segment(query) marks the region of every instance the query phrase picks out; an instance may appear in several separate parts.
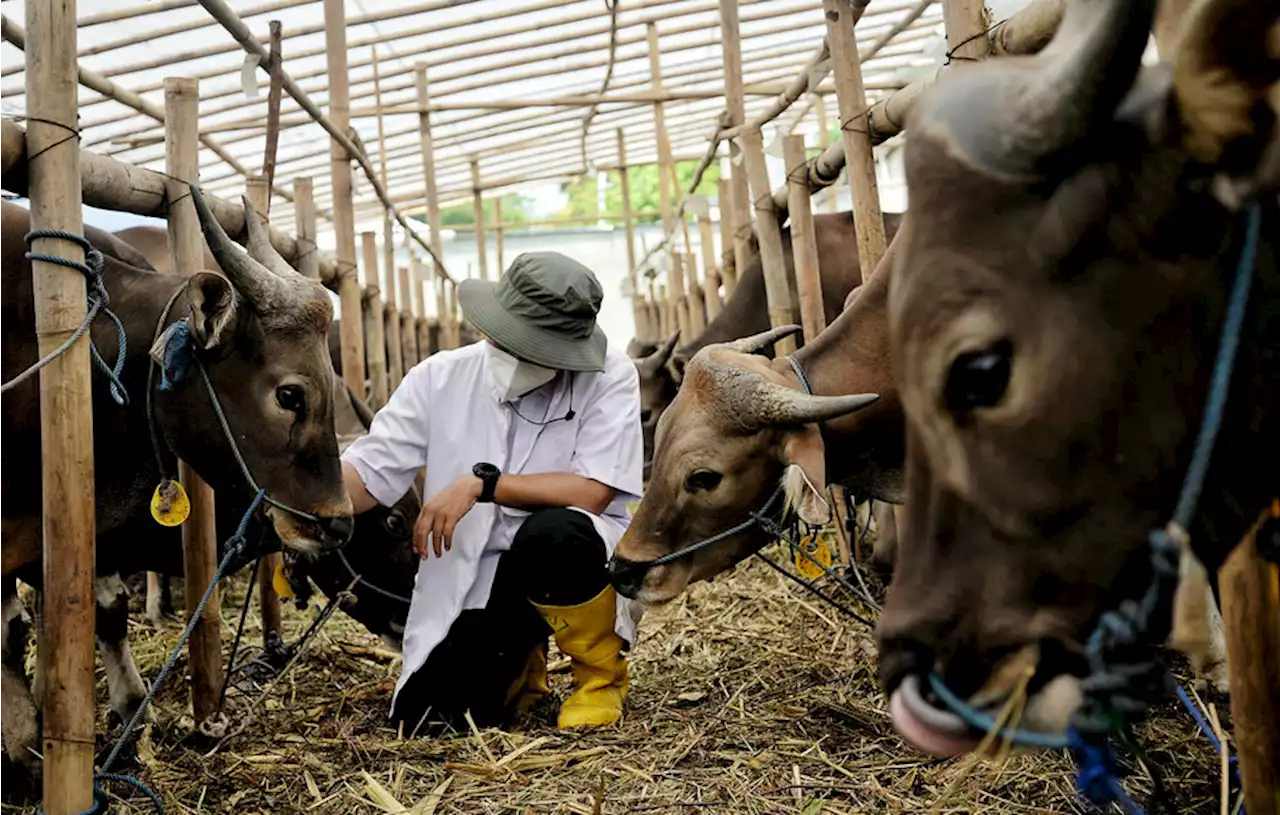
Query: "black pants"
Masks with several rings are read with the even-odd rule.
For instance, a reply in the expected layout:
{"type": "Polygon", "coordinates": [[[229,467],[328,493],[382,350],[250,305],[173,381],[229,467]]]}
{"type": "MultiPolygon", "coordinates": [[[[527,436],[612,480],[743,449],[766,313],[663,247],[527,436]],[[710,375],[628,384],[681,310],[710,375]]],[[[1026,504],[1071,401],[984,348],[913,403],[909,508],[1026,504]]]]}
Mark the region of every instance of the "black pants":
{"type": "Polygon", "coordinates": [[[402,725],[404,734],[431,735],[444,728],[467,729],[464,714],[469,711],[478,727],[500,726],[507,719],[506,692],[522,672],[534,647],[546,642],[552,631],[532,604],[573,606],[594,599],[608,584],[605,545],[588,517],[570,509],[553,508],[534,511],[516,532],[511,549],[500,556],[489,601],[484,609],[463,610],[444,640],[434,648],[424,664],[409,679],[398,695],[391,718],[402,725]]]}

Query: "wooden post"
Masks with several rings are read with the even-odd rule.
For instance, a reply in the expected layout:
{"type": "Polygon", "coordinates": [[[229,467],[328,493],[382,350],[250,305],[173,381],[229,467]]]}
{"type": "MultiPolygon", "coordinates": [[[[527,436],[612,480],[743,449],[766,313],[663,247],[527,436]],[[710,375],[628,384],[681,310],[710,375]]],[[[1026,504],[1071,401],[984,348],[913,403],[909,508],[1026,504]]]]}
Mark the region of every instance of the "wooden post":
{"type": "Polygon", "coordinates": [[[989,55],[990,45],[988,37],[984,36],[987,26],[984,0],[942,0],[943,18],[946,32],[948,52],[952,60],[968,61],[983,60],[989,55]]]}
{"type": "MultiPolygon", "coordinates": [[[[736,127],[745,123],[745,104],[740,39],[738,0],[720,0],[719,7],[720,13],[727,116],[725,123],[728,127],[736,127]]],[[[735,263],[735,274],[732,280],[726,279],[726,297],[749,260],[749,243],[751,232],[750,192],[740,147],[735,141],[730,143],[730,162],[732,168],[728,183],[735,263]]]]}
{"type": "Polygon", "coordinates": [[[446,290],[447,281],[443,277],[437,276],[436,281],[436,304],[438,331],[437,336],[438,350],[448,350],[454,347],[450,339],[449,313],[448,312],[446,290]]]}
{"type": "MultiPolygon", "coordinates": [[[[43,505],[42,509],[44,606],[41,658],[46,680],[43,704],[43,809],[50,815],[70,815],[92,807],[95,733],[94,657],[95,497],[90,344],[86,336],[53,361],[39,373],[43,505]]],[[[32,229],[53,229],[83,235],[78,139],[76,2],[26,4],[28,108],[27,155],[40,158],[29,163],[32,229]]],[[[80,326],[86,314],[86,283],[81,272],[33,259],[35,322],[40,357],[50,354],[80,326]]],[[[78,244],[54,238],[39,238],[30,249],[82,263],[85,254],[78,244]]]]}
{"type": "Polygon", "coordinates": [[[657,303],[660,317],[660,337],[668,337],[674,332],[675,328],[671,306],[665,285],[658,285],[657,303]]]}
{"type": "MultiPolygon", "coordinates": [[[[675,228],[673,196],[679,191],[673,191],[671,183],[673,165],[671,148],[666,126],[663,102],[654,102],[653,109],[659,171],[660,205],[664,232],[669,233],[675,228]]],[[[662,75],[658,34],[655,22],[647,22],[646,27],[648,54],[652,86],[655,92],[662,92],[662,75]]]]}
{"type": "MultiPolygon", "coordinates": [[[[377,242],[375,232],[363,232],[362,237],[362,250],[366,281],[364,304],[364,329],[367,337],[368,367],[371,383],[371,406],[375,411],[386,405],[390,392],[385,335],[385,323],[383,319],[383,304],[379,282],[377,242]]],[[[363,396],[365,392],[363,382],[361,388],[355,392],[363,396]]]]}
{"type": "MultiPolygon", "coordinates": [[[[415,72],[418,101],[424,112],[419,115],[420,148],[422,155],[426,204],[430,234],[430,245],[436,257],[442,260],[444,256],[441,219],[439,210],[434,155],[434,147],[430,129],[429,113],[425,112],[429,103],[426,63],[418,63],[415,67],[415,72]]],[[[443,275],[437,270],[436,278],[443,279],[443,275]]],[[[441,320],[445,316],[442,310],[438,316],[441,320]]]]}
{"type": "Polygon", "coordinates": [[[715,320],[721,310],[722,306],[719,290],[720,282],[713,230],[710,218],[704,215],[699,217],[699,226],[701,250],[704,269],[704,299],[707,323],[715,320]]]}
{"type": "Polygon", "coordinates": [[[384,336],[388,358],[388,383],[390,392],[394,393],[402,379],[405,368],[400,320],[400,313],[398,309],[397,283],[394,254],[393,235],[389,214],[383,221],[383,282],[382,291],[384,307],[384,336]]]}
{"type": "Polygon", "coordinates": [[[654,332],[650,326],[642,292],[639,285],[635,246],[634,221],[631,208],[629,171],[627,165],[626,145],[623,130],[619,127],[616,131],[621,207],[624,224],[629,278],[631,286],[635,337],[642,341],[652,341],[654,332]]]}
{"type": "Polygon", "coordinates": [[[296,266],[300,273],[315,280],[320,281],[319,255],[316,243],[316,216],[313,193],[313,186],[310,178],[298,178],[293,180],[293,189],[295,212],[295,226],[297,234],[298,254],[296,266]]]}
{"type": "Polygon", "coordinates": [[[402,376],[407,373],[410,368],[418,362],[418,354],[412,300],[409,279],[409,271],[407,266],[399,266],[397,270],[399,282],[399,325],[401,334],[402,370],[402,376]]]}
{"type": "Polygon", "coordinates": [[[481,280],[488,280],[488,272],[486,259],[485,216],[483,205],[480,170],[477,158],[473,157],[470,162],[472,183],[476,244],[477,248],[479,275],[481,280]]]}
{"type": "Polygon", "coordinates": [[[649,276],[648,281],[648,293],[646,304],[647,321],[653,332],[652,338],[656,341],[662,341],[666,338],[663,332],[664,325],[662,319],[661,302],[658,297],[655,279],[649,276]]]}
{"type": "MultiPolygon", "coordinates": [[[[357,394],[363,394],[365,389],[365,352],[362,325],[362,301],[356,263],[351,157],[340,142],[331,139],[332,208],[336,241],[335,262],[341,308],[341,349],[343,376],[348,386],[357,394]]],[[[324,0],[324,17],[329,88],[329,120],[337,130],[345,133],[349,127],[349,106],[350,102],[344,0],[324,0]]]]}
{"type": "Polygon", "coordinates": [[[1260,537],[1271,537],[1273,547],[1280,516],[1280,502],[1276,502],[1228,557],[1218,575],[1224,630],[1227,646],[1231,709],[1240,775],[1244,790],[1246,810],[1251,813],[1280,812],[1280,693],[1276,693],[1280,685],[1280,567],[1263,559],[1259,554],[1260,537]]]}
{"type": "Polygon", "coordinates": [[[497,267],[496,276],[500,278],[505,270],[504,247],[504,235],[502,209],[501,196],[497,196],[493,199],[494,209],[495,232],[496,246],[496,261],[497,267]]]}
{"type": "Polygon", "coordinates": [[[670,286],[670,302],[674,311],[674,321],[673,330],[678,329],[683,337],[690,337],[690,320],[686,292],[684,264],[684,255],[674,252],[670,254],[671,266],[668,278],[670,286]]]}
{"type": "Polygon", "coordinates": [[[732,252],[734,259],[732,269],[722,263],[720,267],[725,301],[730,297],[746,260],[738,255],[745,255],[746,247],[739,248],[733,224],[735,216],[735,206],[733,200],[733,188],[728,177],[722,172],[722,177],[717,183],[717,189],[719,208],[719,222],[721,237],[721,258],[732,252]]]}
{"type": "Polygon", "coordinates": [[[806,154],[803,136],[793,135],[784,138],[783,145],[789,195],[788,200],[791,229],[791,242],[804,337],[807,344],[825,328],[825,315],[818,258],[817,244],[807,180],[806,154]]]}
{"type": "Polygon", "coordinates": [[[696,256],[691,251],[685,254],[686,261],[689,323],[689,335],[691,339],[700,336],[705,331],[707,320],[704,298],[704,286],[699,282],[696,256]]]}
{"type": "MultiPolygon", "coordinates": [[[[282,563],[282,555],[277,552],[262,556],[259,561],[257,577],[260,591],[259,597],[262,621],[264,644],[266,643],[271,632],[280,633],[282,624],[282,611],[280,599],[274,587],[274,574],[282,563]]],[[[267,179],[261,176],[251,176],[246,178],[246,194],[251,204],[263,221],[268,222],[266,213],[271,191],[267,179]]]]}
{"type": "MultiPolygon", "coordinates": [[[[165,78],[166,142],[166,173],[172,179],[169,183],[168,241],[171,269],[200,269],[204,260],[204,239],[187,183],[198,182],[198,81],[190,78],[165,78]]],[[[213,490],[184,462],[179,462],[179,480],[187,491],[191,506],[190,515],[181,527],[185,584],[193,588],[185,592],[188,620],[194,614],[205,587],[211,582],[217,567],[217,541],[213,490]]],[[[217,712],[222,676],[219,588],[215,590],[188,643],[188,656],[192,679],[190,694],[195,721],[199,724],[217,712]]]]}
{"type": "MultiPolygon", "coordinates": [[[[824,150],[830,145],[830,127],[827,112],[825,97],[819,93],[813,93],[812,95],[819,133],[818,140],[818,146],[824,150]]],[[[833,213],[838,211],[838,197],[836,193],[835,184],[825,197],[825,203],[822,208],[823,212],[833,213]]]]}
{"type": "Polygon", "coordinates": [[[410,256],[411,268],[410,272],[413,294],[413,308],[416,316],[415,325],[418,356],[419,361],[428,357],[431,352],[429,326],[427,315],[427,305],[425,294],[428,279],[425,265],[412,250],[410,256]]]}
{"type": "MultiPolygon", "coordinates": [[[[861,276],[864,283],[875,270],[884,254],[886,242],[867,118],[867,104],[854,28],[854,24],[862,9],[855,10],[852,0],[823,0],[834,73],[842,136],[846,159],[846,170],[853,202],[853,216],[857,239],[861,276]]],[[[980,10],[983,0],[976,0],[980,10]]]]}

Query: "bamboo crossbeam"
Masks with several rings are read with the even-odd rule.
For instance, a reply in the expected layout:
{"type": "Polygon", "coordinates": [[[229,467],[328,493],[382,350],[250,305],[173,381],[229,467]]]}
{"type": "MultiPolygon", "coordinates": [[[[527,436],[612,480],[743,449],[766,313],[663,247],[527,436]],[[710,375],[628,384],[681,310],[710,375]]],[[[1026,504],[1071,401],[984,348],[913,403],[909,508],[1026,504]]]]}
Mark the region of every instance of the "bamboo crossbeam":
{"type": "MultiPolygon", "coordinates": [[[[409,234],[429,253],[433,252],[432,247],[414,232],[412,228],[392,203],[384,186],[380,183],[367,155],[354,144],[344,129],[338,128],[310,99],[297,85],[287,72],[281,70],[281,76],[284,88],[296,102],[320,124],[346,153],[360,165],[378,197],[409,234]]],[[[268,55],[260,42],[254,38],[247,27],[223,0],[200,0],[202,6],[219,21],[247,52],[266,60],[268,55]]],[[[440,258],[434,258],[441,275],[450,277],[440,258]]],[[[344,103],[344,126],[346,105],[344,103]]]]}
{"type": "Polygon", "coordinates": [[[115,9],[79,18],[76,23],[77,28],[81,29],[97,25],[125,20],[147,15],[163,13],[175,9],[190,7],[196,5],[196,0],[158,0],[154,2],[149,2],[142,5],[115,9]]]}
{"type": "MultiPolygon", "coordinates": [[[[464,110],[518,110],[547,107],[591,107],[608,104],[642,105],[652,103],[714,99],[721,98],[722,92],[714,90],[692,90],[678,91],[656,88],[649,91],[597,95],[584,94],[542,98],[478,100],[457,102],[437,102],[428,106],[427,112],[444,112],[464,110]]],[[[356,108],[351,111],[352,118],[368,118],[380,115],[403,115],[421,113],[423,108],[415,104],[399,104],[382,107],[356,108]]],[[[744,87],[744,95],[775,97],[789,91],[786,86],[776,83],[744,87]]],[[[833,87],[819,88],[820,93],[834,93],[833,87]]]]}
{"type": "MultiPolygon", "coordinates": [[[[82,149],[79,153],[80,174],[85,204],[103,209],[161,218],[165,218],[170,208],[166,174],[132,166],[82,149]]],[[[26,151],[26,134],[21,126],[6,117],[0,125],[3,131],[3,189],[22,195],[28,194],[26,151]]],[[[207,194],[205,198],[216,219],[233,239],[244,241],[244,213],[241,205],[207,194]]],[[[274,229],[268,229],[272,245],[286,260],[296,264],[299,254],[299,245],[293,237],[274,229]]],[[[321,254],[318,269],[322,282],[333,288],[336,267],[331,259],[321,254]]]]}

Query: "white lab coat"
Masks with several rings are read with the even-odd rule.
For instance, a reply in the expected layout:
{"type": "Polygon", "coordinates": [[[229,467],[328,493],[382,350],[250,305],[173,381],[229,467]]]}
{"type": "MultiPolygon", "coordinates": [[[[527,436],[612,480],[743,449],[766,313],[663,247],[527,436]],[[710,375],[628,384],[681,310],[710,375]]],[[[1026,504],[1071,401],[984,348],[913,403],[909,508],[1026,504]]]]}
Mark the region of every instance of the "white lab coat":
{"type": "MultiPolygon", "coordinates": [[[[506,474],[570,472],[602,482],[617,491],[614,500],[600,517],[587,513],[611,556],[630,520],[625,504],[638,499],[642,489],[642,436],[639,414],[638,376],[633,363],[621,349],[608,348],[605,372],[564,374],[513,403],[503,403],[482,342],[432,355],[409,371],[384,408],[377,413],[369,433],[349,446],[341,458],[355,468],[369,492],[381,503],[390,506],[407,491],[418,468],[426,466],[425,496],[433,495],[480,462],[494,463],[506,474]],[[569,412],[571,382],[573,418],[541,426],[517,417],[540,421],[562,418],[569,412]]],[[[433,555],[419,564],[404,637],[403,666],[396,693],[442,640],[462,611],[486,606],[500,554],[510,549],[515,533],[529,512],[478,502],[456,526],[451,550],[438,559],[433,555]]],[[[633,643],[640,608],[619,595],[616,633],[633,643]]]]}

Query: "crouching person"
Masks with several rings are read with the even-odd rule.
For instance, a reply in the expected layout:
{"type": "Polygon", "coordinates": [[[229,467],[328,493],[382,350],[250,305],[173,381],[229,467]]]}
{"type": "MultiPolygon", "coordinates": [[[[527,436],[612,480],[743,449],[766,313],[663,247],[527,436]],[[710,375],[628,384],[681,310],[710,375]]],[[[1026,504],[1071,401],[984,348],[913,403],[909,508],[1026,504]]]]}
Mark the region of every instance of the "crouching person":
{"type": "Polygon", "coordinates": [[[546,657],[549,636],[572,661],[574,691],[560,707],[560,728],[610,725],[620,719],[629,677],[623,651],[634,638],[635,618],[610,585],[605,567],[628,522],[626,503],[637,499],[642,485],[642,441],[636,368],[622,349],[610,349],[596,321],[602,295],[600,284],[586,267],[558,253],[521,254],[498,283],[466,279],[457,289],[465,317],[486,337],[482,342],[432,356],[415,366],[376,416],[368,435],[352,444],[343,456],[344,476],[357,513],[403,496],[419,467],[426,467],[425,501],[414,531],[414,546],[421,558],[405,631],[402,671],[392,703],[392,715],[406,734],[431,732],[442,725],[464,729],[467,711],[478,726],[501,726],[547,694],[546,657]]]}

